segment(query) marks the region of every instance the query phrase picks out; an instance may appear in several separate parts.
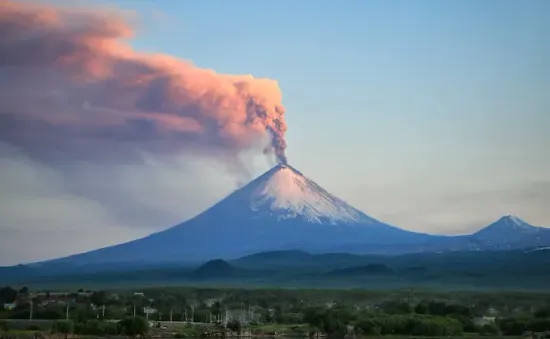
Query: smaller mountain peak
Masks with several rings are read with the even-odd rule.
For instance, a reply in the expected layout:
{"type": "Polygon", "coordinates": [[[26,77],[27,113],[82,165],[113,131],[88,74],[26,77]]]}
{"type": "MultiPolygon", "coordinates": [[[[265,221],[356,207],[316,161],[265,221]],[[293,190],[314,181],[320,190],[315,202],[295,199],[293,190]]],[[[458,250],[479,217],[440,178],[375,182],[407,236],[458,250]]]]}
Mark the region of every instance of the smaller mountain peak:
{"type": "Polygon", "coordinates": [[[473,236],[477,241],[481,241],[492,246],[508,246],[504,248],[510,248],[510,246],[523,247],[531,247],[543,245],[547,245],[550,238],[550,231],[545,228],[534,226],[529,224],[518,217],[513,215],[505,215],[500,218],[488,226],[475,233],[473,236]]]}
{"type": "Polygon", "coordinates": [[[515,235],[526,233],[530,233],[537,232],[538,228],[527,223],[518,217],[513,215],[506,215],[499,218],[499,219],[483,229],[477,232],[476,234],[481,235],[498,234],[498,236],[505,236],[509,237],[515,235]]]}

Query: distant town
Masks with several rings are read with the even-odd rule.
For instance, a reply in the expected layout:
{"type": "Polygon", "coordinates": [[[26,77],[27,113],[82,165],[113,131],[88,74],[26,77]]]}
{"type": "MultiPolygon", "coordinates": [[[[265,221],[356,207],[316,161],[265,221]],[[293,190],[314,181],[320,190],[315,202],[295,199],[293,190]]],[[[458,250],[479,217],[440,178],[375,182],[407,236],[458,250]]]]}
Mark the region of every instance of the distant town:
{"type": "Polygon", "coordinates": [[[144,335],[158,337],[197,337],[308,336],[312,337],[333,336],[350,337],[391,335],[424,336],[515,336],[550,338],[550,295],[524,292],[481,293],[469,292],[444,293],[412,291],[386,291],[287,290],[261,289],[254,290],[195,288],[171,288],[115,291],[78,289],[74,291],[33,291],[26,287],[15,288],[6,286],[0,290],[0,300],[4,308],[0,313],[1,335],[48,335],[61,334],[103,336],[125,336],[144,335]]]}

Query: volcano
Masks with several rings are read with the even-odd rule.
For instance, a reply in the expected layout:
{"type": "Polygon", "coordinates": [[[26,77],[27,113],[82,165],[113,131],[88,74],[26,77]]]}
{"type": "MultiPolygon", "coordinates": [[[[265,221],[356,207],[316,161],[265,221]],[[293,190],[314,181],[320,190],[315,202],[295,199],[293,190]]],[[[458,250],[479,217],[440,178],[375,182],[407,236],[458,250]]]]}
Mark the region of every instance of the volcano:
{"type": "Polygon", "coordinates": [[[194,218],[165,230],[134,241],[56,260],[76,264],[90,264],[139,262],[150,263],[205,260],[220,258],[229,259],[257,252],[288,249],[298,249],[311,251],[357,245],[386,246],[396,246],[426,242],[432,236],[411,232],[386,224],[368,216],[330,193],[289,165],[277,165],[194,218]]]}

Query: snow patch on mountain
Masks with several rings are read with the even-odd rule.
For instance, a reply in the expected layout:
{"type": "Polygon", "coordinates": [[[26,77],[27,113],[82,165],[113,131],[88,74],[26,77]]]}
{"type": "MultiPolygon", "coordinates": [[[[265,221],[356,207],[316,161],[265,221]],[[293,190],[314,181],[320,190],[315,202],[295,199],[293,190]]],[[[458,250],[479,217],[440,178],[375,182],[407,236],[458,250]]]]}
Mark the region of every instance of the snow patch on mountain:
{"type": "Polygon", "coordinates": [[[542,251],[550,251],[550,246],[545,246],[547,247],[541,247],[525,251],[525,253],[530,253],[542,251]]]}
{"type": "Polygon", "coordinates": [[[503,225],[500,227],[504,226],[510,229],[519,230],[524,230],[532,231],[537,229],[534,226],[530,225],[521,219],[513,215],[508,215],[501,218],[500,221],[503,225]]]}
{"type": "Polygon", "coordinates": [[[332,195],[289,165],[280,165],[269,171],[267,176],[258,178],[250,189],[250,207],[252,211],[259,212],[269,211],[270,214],[280,219],[284,219],[301,217],[310,222],[319,223],[371,223],[376,221],[332,195]]]}

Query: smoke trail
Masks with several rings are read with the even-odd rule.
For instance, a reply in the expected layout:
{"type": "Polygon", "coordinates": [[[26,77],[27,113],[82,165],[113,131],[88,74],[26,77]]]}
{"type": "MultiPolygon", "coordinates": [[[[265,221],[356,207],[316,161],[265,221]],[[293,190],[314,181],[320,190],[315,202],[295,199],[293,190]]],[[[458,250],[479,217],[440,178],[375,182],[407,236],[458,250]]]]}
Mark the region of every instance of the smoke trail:
{"type": "Polygon", "coordinates": [[[85,159],[95,156],[128,157],[136,150],[162,153],[182,150],[224,152],[230,154],[271,142],[269,148],[279,162],[286,162],[285,121],[281,93],[276,81],[247,75],[232,75],[218,74],[211,70],[198,68],[190,63],[167,55],[141,53],[134,50],[125,42],[134,32],[121,12],[61,8],[47,5],[26,4],[3,0],[0,6],[0,139],[43,157],[59,156],[64,158],[78,156],[85,159]]]}

